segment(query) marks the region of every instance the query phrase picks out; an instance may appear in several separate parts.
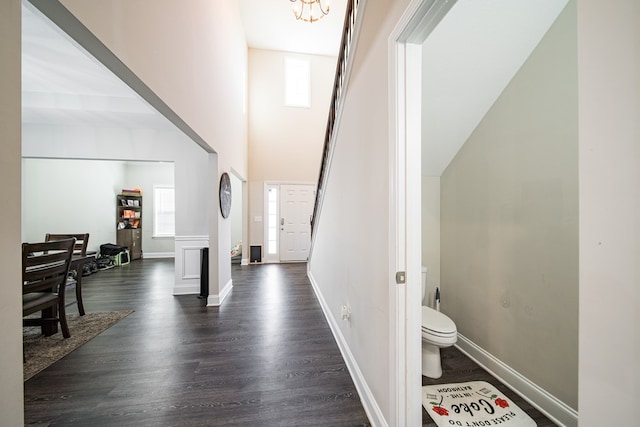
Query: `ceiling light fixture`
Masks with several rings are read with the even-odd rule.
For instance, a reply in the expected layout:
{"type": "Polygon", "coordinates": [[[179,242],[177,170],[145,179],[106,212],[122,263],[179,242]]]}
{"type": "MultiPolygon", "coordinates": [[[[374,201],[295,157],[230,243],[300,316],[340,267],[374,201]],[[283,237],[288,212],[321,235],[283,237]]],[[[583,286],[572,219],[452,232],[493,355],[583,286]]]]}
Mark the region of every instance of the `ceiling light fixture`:
{"type": "Polygon", "coordinates": [[[328,1],[318,0],[289,0],[293,3],[292,7],[293,13],[297,20],[313,23],[321,19],[329,13],[330,9],[328,1]]]}

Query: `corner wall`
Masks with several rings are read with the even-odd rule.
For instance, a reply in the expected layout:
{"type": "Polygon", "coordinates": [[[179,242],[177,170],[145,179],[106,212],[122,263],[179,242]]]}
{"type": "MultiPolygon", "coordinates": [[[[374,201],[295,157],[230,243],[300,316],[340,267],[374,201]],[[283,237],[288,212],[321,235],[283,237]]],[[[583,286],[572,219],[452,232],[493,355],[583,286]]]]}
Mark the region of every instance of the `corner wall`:
{"type": "Polygon", "coordinates": [[[580,427],[638,425],[638,404],[640,398],[640,119],[640,3],[636,0],[620,0],[613,2],[590,0],[577,0],[579,90],[580,260],[580,341],[579,391],[580,427]],[[604,402],[616,402],[612,410],[604,410],[604,402]]]}
{"type": "Polygon", "coordinates": [[[21,302],[21,252],[20,247],[21,211],[21,165],[20,150],[21,130],[20,126],[21,116],[21,3],[17,0],[0,1],[0,94],[0,162],[0,179],[2,183],[0,194],[4,202],[0,224],[0,232],[2,236],[0,243],[0,277],[2,284],[0,288],[0,340],[2,347],[0,354],[0,411],[3,425],[20,426],[24,424],[23,407],[22,330],[21,302]]]}
{"type": "Polygon", "coordinates": [[[573,1],[566,7],[540,43],[474,131],[443,174],[441,180],[441,252],[442,310],[456,322],[459,333],[575,410],[578,406],[578,163],[576,5],[573,1]]]}

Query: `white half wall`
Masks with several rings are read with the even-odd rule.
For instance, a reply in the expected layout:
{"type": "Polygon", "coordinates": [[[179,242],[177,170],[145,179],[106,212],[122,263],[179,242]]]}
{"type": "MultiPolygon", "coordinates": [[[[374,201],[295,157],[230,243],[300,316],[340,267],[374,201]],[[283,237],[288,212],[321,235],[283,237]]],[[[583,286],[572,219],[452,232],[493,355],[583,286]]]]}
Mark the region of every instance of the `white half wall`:
{"type": "Polygon", "coordinates": [[[176,236],[175,241],[175,283],[173,295],[196,294],[200,293],[201,263],[201,248],[209,248],[209,238],[207,234],[200,236],[176,236]]]}

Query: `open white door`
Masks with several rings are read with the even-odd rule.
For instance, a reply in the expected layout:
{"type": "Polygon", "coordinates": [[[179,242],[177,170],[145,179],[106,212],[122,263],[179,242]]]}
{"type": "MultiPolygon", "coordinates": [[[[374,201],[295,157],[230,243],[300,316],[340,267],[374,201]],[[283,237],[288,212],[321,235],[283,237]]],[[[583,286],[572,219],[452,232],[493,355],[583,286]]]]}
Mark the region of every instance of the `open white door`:
{"type": "Polygon", "coordinates": [[[392,341],[390,359],[393,365],[391,382],[396,400],[392,417],[395,426],[422,426],[421,379],[421,245],[421,160],[422,44],[431,32],[453,5],[456,0],[414,0],[409,5],[389,40],[390,146],[390,255],[390,270],[392,274],[390,286],[391,312],[393,316],[392,341]],[[403,275],[406,283],[399,283],[403,275]]]}

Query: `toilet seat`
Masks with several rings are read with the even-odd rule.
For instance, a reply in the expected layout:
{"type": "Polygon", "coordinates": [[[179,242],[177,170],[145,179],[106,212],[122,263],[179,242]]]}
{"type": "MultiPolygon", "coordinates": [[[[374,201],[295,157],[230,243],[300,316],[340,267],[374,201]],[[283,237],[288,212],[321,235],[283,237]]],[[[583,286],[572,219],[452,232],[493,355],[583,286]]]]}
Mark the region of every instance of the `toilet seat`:
{"type": "Polygon", "coordinates": [[[457,340],[457,331],[455,323],[447,316],[442,313],[428,307],[422,306],[422,325],[421,330],[423,339],[427,340],[435,344],[446,345],[453,345],[457,340]]]}

